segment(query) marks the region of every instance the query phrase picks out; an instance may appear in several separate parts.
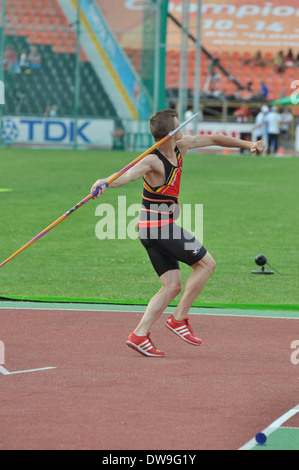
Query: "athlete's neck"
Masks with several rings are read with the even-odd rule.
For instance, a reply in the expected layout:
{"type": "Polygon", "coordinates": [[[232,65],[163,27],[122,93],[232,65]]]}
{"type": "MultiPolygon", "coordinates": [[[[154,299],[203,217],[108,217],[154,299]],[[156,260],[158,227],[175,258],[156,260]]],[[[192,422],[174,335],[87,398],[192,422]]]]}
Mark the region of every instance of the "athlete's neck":
{"type": "Polygon", "coordinates": [[[176,155],[174,149],[175,149],[177,140],[173,138],[170,138],[169,140],[157,147],[157,148],[167,159],[172,160],[176,155]]]}

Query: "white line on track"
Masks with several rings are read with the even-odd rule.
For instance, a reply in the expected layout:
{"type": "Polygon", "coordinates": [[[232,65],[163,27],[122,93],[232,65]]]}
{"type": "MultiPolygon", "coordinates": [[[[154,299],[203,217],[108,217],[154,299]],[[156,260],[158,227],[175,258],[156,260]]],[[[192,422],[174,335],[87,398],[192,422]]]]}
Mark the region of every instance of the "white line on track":
{"type": "Polygon", "coordinates": [[[56,369],[56,367],[48,367],[33,369],[16,371],[10,372],[6,369],[4,367],[0,366],[0,373],[4,375],[12,375],[17,374],[34,372],[41,371],[45,370],[56,369]]]}
{"type": "MultiPolygon", "coordinates": [[[[299,412],[299,403],[298,405],[291,409],[276,420],[269,426],[264,430],[262,431],[263,435],[264,433],[267,437],[279,428],[294,415],[299,412]]],[[[257,443],[254,437],[243,446],[238,450],[250,450],[256,446],[258,444],[257,443]]]]}

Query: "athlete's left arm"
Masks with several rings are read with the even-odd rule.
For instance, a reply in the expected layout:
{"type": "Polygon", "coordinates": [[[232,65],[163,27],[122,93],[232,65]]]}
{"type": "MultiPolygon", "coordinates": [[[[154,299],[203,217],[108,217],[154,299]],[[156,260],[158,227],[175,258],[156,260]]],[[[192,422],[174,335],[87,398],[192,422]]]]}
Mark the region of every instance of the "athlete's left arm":
{"type": "Polygon", "coordinates": [[[193,149],[206,147],[211,146],[217,146],[229,148],[237,148],[250,150],[251,153],[261,153],[266,149],[266,144],[262,141],[253,142],[222,135],[220,134],[215,134],[211,135],[198,135],[192,136],[184,135],[181,140],[177,144],[178,148],[184,153],[189,150],[193,149]]]}

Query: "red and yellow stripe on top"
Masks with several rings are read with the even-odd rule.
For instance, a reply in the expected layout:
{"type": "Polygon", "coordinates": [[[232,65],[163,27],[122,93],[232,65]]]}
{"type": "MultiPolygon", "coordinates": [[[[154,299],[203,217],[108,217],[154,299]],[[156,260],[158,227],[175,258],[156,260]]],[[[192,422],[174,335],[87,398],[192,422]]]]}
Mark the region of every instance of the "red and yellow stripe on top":
{"type": "Polygon", "coordinates": [[[165,182],[163,185],[156,187],[151,187],[144,179],[144,184],[142,200],[142,204],[138,226],[139,228],[152,227],[160,227],[171,223],[179,217],[180,211],[178,200],[182,170],[182,158],[178,149],[176,148],[176,152],[178,165],[176,166],[172,165],[162,154],[157,154],[161,161],[163,162],[165,170],[165,182]]]}
{"type": "Polygon", "coordinates": [[[178,163],[178,167],[173,166],[172,170],[166,179],[165,184],[156,188],[152,188],[144,179],[144,188],[148,191],[156,194],[158,193],[171,196],[178,198],[179,194],[181,177],[182,173],[182,158],[179,152],[177,156],[178,163]]]}

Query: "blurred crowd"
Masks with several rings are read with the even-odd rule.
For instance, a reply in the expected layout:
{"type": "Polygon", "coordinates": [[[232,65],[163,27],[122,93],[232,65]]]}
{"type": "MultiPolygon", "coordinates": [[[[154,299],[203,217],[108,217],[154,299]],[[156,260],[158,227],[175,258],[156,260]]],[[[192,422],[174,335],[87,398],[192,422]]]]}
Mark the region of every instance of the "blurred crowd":
{"type": "Polygon", "coordinates": [[[28,49],[25,48],[18,52],[13,45],[9,44],[5,50],[4,55],[4,71],[9,73],[10,75],[25,74],[30,74],[34,70],[40,69],[42,64],[42,58],[38,48],[36,45],[33,45],[28,49]]]}

